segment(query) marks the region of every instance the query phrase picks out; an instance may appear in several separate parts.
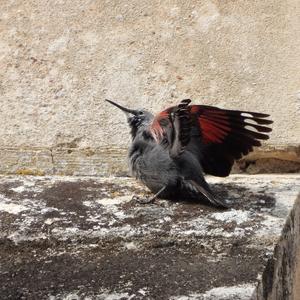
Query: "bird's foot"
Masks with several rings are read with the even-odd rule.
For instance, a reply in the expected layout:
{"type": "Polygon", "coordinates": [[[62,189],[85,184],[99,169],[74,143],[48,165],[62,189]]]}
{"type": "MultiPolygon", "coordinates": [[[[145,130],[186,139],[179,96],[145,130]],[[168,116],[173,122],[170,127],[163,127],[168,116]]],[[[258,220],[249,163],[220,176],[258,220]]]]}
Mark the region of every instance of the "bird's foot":
{"type": "Polygon", "coordinates": [[[135,194],[132,198],[132,201],[135,201],[139,203],[140,204],[146,204],[153,203],[155,199],[154,197],[140,197],[136,195],[135,194]]]}

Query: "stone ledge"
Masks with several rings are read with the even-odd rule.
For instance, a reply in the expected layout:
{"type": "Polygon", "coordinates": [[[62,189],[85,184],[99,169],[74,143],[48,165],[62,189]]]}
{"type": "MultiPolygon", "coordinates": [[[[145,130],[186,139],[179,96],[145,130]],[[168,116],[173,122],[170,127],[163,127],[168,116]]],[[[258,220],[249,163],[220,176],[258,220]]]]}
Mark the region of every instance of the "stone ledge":
{"type": "MultiPolygon", "coordinates": [[[[54,147],[56,148],[0,148],[0,174],[41,175],[64,175],[87,176],[107,176],[113,174],[120,176],[126,176],[128,171],[127,162],[127,149],[114,147],[104,147],[95,149],[89,148],[82,149],[74,148],[54,147]]],[[[233,169],[233,173],[246,173],[250,174],[265,173],[294,173],[300,171],[300,155],[299,146],[291,146],[283,148],[278,147],[274,148],[261,148],[245,157],[235,164],[233,169]]]]}
{"type": "Polygon", "coordinates": [[[141,205],[130,200],[133,194],[145,195],[146,190],[130,178],[61,177],[5,176],[0,177],[0,234],[1,248],[0,294],[6,299],[171,299],[175,300],[198,299],[208,300],[269,299],[293,299],[296,254],[299,249],[300,199],[296,201],[300,185],[300,175],[235,175],[225,179],[208,178],[219,197],[225,197],[232,208],[228,210],[219,210],[196,203],[159,200],[150,205],[141,205]]]}
{"type": "Polygon", "coordinates": [[[126,160],[127,156],[127,149],[108,148],[105,147],[97,149],[57,148],[21,148],[0,148],[1,157],[0,158],[0,174],[38,175],[59,175],[92,176],[106,176],[112,174],[123,175],[123,176],[127,174],[127,164],[126,160]]]}

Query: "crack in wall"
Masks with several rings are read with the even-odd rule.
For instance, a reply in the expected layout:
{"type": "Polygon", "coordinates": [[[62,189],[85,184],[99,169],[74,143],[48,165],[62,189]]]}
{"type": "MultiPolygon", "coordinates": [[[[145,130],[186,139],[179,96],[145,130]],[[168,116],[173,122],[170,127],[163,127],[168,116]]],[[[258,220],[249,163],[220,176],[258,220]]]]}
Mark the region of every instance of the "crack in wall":
{"type": "Polygon", "coordinates": [[[54,158],[53,149],[49,149],[50,151],[51,160],[52,166],[52,174],[55,174],[56,173],[55,164],[54,158]]]}

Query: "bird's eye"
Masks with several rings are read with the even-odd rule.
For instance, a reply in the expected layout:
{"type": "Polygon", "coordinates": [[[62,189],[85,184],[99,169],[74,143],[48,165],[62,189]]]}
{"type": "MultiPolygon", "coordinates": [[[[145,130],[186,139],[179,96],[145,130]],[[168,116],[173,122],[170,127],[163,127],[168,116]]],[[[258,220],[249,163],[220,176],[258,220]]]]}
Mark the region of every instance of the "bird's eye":
{"type": "Polygon", "coordinates": [[[141,110],[138,114],[140,116],[142,116],[144,114],[141,110]]]}

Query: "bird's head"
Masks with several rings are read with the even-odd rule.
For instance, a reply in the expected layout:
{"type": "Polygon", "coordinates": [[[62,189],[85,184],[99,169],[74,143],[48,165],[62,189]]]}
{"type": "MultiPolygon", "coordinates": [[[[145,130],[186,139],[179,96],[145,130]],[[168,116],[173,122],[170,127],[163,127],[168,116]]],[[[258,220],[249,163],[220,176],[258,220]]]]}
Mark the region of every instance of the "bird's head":
{"type": "Polygon", "coordinates": [[[133,136],[134,138],[136,134],[138,129],[144,126],[149,124],[153,118],[153,115],[149,112],[145,110],[142,109],[138,110],[129,109],[122,106],[118,104],[113,101],[106,99],[106,101],[117,107],[123,111],[126,114],[128,123],[131,129],[132,138],[133,136]]]}

